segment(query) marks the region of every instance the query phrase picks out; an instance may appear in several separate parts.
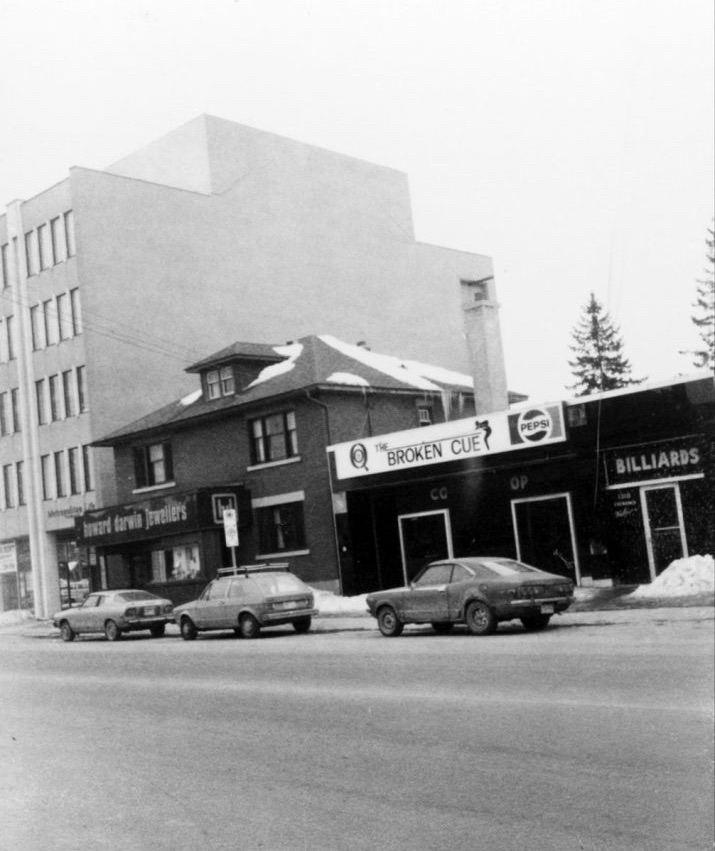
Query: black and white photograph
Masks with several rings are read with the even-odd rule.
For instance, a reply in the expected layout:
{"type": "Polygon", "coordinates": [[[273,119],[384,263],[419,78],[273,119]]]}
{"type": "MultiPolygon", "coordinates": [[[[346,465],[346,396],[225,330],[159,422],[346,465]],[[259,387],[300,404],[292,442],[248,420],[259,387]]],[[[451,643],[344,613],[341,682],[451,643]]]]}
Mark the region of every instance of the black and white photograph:
{"type": "Polygon", "coordinates": [[[715,8],[710,0],[462,0],[0,0],[0,253],[0,851],[454,851],[715,851],[715,8]]]}

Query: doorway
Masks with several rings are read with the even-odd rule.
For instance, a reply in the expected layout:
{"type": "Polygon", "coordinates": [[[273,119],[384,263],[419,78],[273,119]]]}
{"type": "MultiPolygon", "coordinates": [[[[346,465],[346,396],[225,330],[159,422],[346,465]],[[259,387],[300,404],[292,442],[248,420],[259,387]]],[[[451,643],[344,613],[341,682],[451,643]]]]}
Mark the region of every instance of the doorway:
{"type": "Polygon", "coordinates": [[[398,520],[404,582],[406,586],[425,564],[434,560],[453,557],[451,526],[448,509],[438,511],[399,515],[398,520]]]}
{"type": "Polygon", "coordinates": [[[672,561],[688,556],[687,544],[684,527],[680,490],[678,483],[642,486],[640,494],[650,573],[652,582],[672,561]]]}
{"type": "Polygon", "coordinates": [[[580,584],[580,574],[570,493],[560,493],[545,496],[512,500],[512,515],[518,559],[548,572],[568,577],[576,584],[580,584]]]}

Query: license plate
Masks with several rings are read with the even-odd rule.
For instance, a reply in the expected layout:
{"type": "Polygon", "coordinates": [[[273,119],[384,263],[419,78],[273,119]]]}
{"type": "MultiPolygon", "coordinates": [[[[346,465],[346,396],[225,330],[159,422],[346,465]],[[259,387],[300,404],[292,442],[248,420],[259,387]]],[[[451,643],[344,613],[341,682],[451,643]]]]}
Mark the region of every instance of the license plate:
{"type": "Polygon", "coordinates": [[[541,607],[541,613],[544,614],[553,614],[554,612],[554,605],[552,604],[542,604],[541,607]]]}
{"type": "Polygon", "coordinates": [[[144,616],[153,616],[158,615],[159,612],[158,607],[144,607],[143,612],[144,616]]]}

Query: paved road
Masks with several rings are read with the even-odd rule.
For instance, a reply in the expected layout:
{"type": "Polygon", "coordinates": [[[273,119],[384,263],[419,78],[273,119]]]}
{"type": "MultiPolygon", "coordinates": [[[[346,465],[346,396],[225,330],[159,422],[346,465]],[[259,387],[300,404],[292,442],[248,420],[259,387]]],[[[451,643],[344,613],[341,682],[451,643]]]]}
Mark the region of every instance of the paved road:
{"type": "Polygon", "coordinates": [[[713,846],[713,611],[699,609],[572,615],[541,635],[502,627],[494,637],[438,636],[414,629],[398,639],[385,639],[373,630],[348,630],[342,620],[322,620],[317,634],[275,633],[253,642],[215,634],[187,644],[174,635],[158,640],[137,636],[113,645],[101,639],[82,639],[68,646],[53,638],[13,634],[0,642],[0,848],[15,851],[97,849],[248,851],[399,849],[547,849],[553,851],[702,851],[713,846]]]}

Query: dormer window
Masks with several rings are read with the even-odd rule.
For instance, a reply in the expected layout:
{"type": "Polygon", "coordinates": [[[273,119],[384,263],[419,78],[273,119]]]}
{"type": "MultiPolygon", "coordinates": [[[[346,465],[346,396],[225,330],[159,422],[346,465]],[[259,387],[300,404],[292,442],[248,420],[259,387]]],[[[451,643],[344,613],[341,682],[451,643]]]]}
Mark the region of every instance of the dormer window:
{"type": "Polygon", "coordinates": [[[235,390],[235,386],[233,370],[231,366],[226,366],[216,370],[211,370],[206,373],[206,387],[208,399],[216,399],[222,396],[234,395],[235,390]]]}

